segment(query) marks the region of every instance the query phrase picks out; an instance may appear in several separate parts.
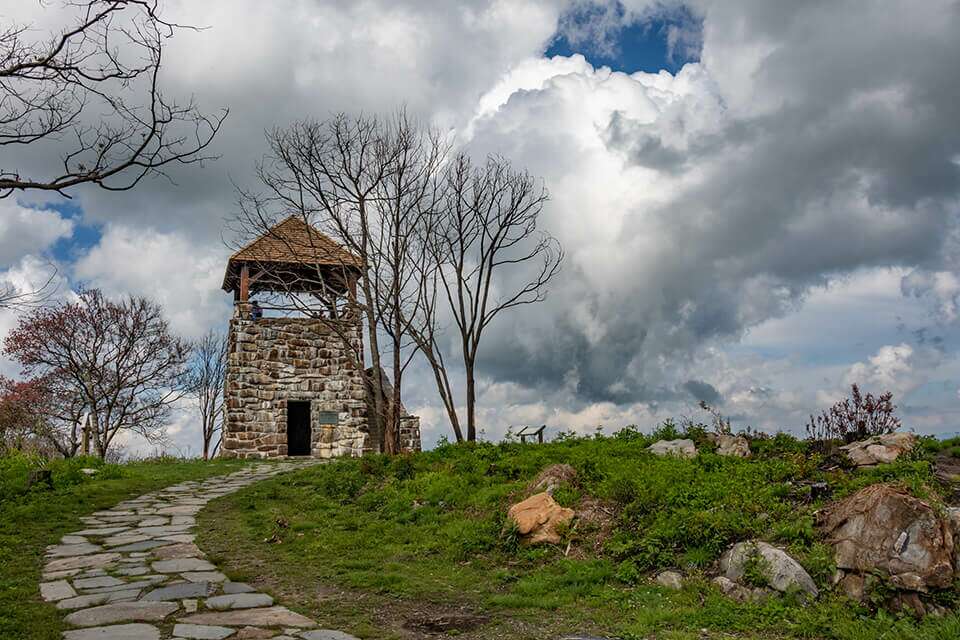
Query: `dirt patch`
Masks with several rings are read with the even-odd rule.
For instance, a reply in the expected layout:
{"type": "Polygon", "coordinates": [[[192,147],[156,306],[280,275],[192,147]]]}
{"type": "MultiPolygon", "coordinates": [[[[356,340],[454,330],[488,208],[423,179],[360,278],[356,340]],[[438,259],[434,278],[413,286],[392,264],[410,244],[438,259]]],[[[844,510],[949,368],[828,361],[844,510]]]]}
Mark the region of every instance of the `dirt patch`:
{"type": "Polygon", "coordinates": [[[403,626],[409,630],[433,633],[446,633],[452,631],[462,633],[486,624],[490,621],[489,617],[477,615],[470,613],[454,613],[438,614],[434,612],[419,612],[408,616],[403,626]]]}

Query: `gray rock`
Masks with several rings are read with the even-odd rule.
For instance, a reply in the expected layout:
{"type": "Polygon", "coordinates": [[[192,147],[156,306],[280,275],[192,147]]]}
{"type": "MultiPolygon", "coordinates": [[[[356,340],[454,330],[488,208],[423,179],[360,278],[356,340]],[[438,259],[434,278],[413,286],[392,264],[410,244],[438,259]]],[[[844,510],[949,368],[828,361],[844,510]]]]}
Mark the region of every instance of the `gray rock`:
{"type": "Polygon", "coordinates": [[[159,640],[160,633],[155,627],[145,624],[124,624],[67,631],[63,632],[63,640],[159,640]]]}
{"type": "Polygon", "coordinates": [[[205,607],[213,610],[236,609],[243,609],[261,607],[270,607],[273,603],[273,598],[268,595],[259,593],[241,593],[237,594],[229,594],[208,598],[205,602],[205,607]]]}
{"type": "Polygon", "coordinates": [[[195,639],[202,640],[221,640],[235,633],[235,630],[227,627],[204,625],[182,624],[175,624],[173,631],[174,637],[195,639]]]}
{"type": "Polygon", "coordinates": [[[840,447],[856,466],[872,466],[883,463],[889,463],[894,461],[901,455],[913,449],[917,441],[917,435],[904,432],[887,434],[871,437],[865,440],[856,442],[840,447]]]}
{"type": "Polygon", "coordinates": [[[153,570],[159,573],[178,573],[196,571],[215,571],[216,567],[207,561],[199,558],[183,558],[179,559],[163,560],[152,563],[153,570]]]}
{"type": "Polygon", "coordinates": [[[748,440],[743,436],[737,436],[726,434],[708,434],[708,438],[717,445],[717,454],[722,456],[741,457],[750,457],[751,453],[748,440]]]}
{"type": "Polygon", "coordinates": [[[675,456],[685,458],[691,458],[697,456],[697,451],[694,442],[688,439],[679,439],[675,440],[661,440],[648,447],[648,451],[659,456],[675,456]]]}
{"type": "Polygon", "coordinates": [[[674,571],[664,571],[656,576],[655,580],[659,585],[670,589],[679,590],[683,588],[683,575],[674,571]]]}
{"type": "Polygon", "coordinates": [[[166,586],[152,591],[143,596],[143,600],[174,600],[186,598],[204,597],[208,596],[214,592],[215,588],[211,583],[205,582],[187,582],[166,586]]]}
{"type": "Polygon", "coordinates": [[[228,581],[223,584],[223,592],[226,594],[237,594],[254,592],[256,589],[245,583],[228,581]]]}
{"type": "Polygon", "coordinates": [[[770,587],[782,593],[795,589],[817,598],[818,590],[811,578],[799,563],[783,551],[762,541],[740,542],[724,553],[720,560],[720,568],[726,578],[739,583],[744,574],[747,561],[757,553],[761,557],[760,567],[770,587]]]}
{"type": "Polygon", "coordinates": [[[149,573],[150,569],[144,565],[138,565],[134,566],[130,566],[119,569],[114,572],[118,575],[125,576],[140,576],[149,573]]]}
{"type": "Polygon", "coordinates": [[[69,624],[82,627],[107,625],[118,622],[133,621],[159,621],[179,608],[178,604],[170,602],[149,602],[136,601],[115,603],[75,611],[64,618],[69,624]]]}
{"type": "Polygon", "coordinates": [[[41,597],[46,601],[56,601],[77,596],[76,592],[67,580],[60,580],[60,581],[40,583],[40,587],[41,597]]]}

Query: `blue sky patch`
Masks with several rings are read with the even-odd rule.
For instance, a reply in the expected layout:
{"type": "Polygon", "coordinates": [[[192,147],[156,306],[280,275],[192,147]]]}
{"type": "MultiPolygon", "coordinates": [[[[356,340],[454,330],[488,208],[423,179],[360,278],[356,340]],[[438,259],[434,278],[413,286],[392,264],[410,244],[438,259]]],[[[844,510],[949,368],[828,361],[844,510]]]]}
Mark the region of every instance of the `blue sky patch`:
{"type": "Polygon", "coordinates": [[[74,224],[73,234],[69,237],[61,238],[49,248],[50,255],[59,263],[72,263],[99,243],[102,237],[102,224],[85,224],[82,208],[72,203],[64,202],[62,203],[45,203],[42,208],[55,210],[63,218],[72,220],[74,224]]]}
{"type": "Polygon", "coordinates": [[[701,22],[689,9],[682,8],[644,16],[633,16],[628,14],[620,2],[613,5],[581,4],[561,18],[561,24],[544,55],[550,57],[557,55],[568,56],[578,53],[582,55],[594,66],[607,66],[614,70],[629,73],[640,71],[655,73],[663,69],[675,74],[685,63],[699,61],[701,22]]]}

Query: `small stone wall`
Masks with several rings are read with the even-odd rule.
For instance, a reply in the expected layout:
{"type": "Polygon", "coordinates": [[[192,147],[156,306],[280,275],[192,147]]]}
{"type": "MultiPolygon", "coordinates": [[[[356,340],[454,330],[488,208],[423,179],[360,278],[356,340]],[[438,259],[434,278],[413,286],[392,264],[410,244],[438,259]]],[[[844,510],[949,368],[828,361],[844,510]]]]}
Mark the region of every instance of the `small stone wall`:
{"type": "Polygon", "coordinates": [[[231,320],[229,334],[229,355],[225,387],[225,418],[221,453],[223,457],[264,458],[287,456],[287,401],[310,401],[311,453],[312,457],[359,456],[368,447],[366,389],[362,370],[353,367],[354,355],[341,336],[345,336],[356,349],[362,347],[359,323],[340,322],[334,332],[329,322],[310,318],[266,318],[252,319],[238,306],[239,313],[231,320]],[[321,424],[321,418],[328,420],[336,413],[336,424],[321,424]]]}
{"type": "Polygon", "coordinates": [[[421,452],[420,420],[419,416],[405,416],[400,418],[399,435],[400,450],[403,452],[421,452]]]}

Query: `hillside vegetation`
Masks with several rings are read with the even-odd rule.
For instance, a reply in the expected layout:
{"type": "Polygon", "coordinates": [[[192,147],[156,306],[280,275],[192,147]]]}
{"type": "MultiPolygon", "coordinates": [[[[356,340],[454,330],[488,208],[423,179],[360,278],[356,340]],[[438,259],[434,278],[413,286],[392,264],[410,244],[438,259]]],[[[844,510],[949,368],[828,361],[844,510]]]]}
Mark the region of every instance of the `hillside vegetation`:
{"type": "MultiPolygon", "coordinates": [[[[895,482],[937,506],[946,493],[933,474],[932,457],[953,444],[928,440],[895,463],[857,471],[834,465],[789,435],[751,438],[752,458],[721,457],[712,452],[701,427],[691,427],[683,435],[669,422],[650,436],[629,428],[609,437],[564,436],[544,445],[499,444],[443,445],[430,452],[394,458],[378,456],[340,460],[274,479],[212,504],[202,516],[217,527],[201,527],[201,546],[219,556],[238,577],[254,581],[316,617],[365,638],[413,638],[426,631],[472,638],[554,638],[572,632],[612,635],[625,638],[829,638],[844,639],[960,637],[960,616],[950,614],[918,621],[908,615],[889,613],[876,603],[856,604],[832,590],[833,555],[814,525],[814,512],[825,504],[876,482],[895,482]],[[709,582],[718,558],[733,542],[757,538],[777,544],[799,561],[822,590],[817,602],[806,604],[790,593],[754,603],[734,603],[709,582]],[[565,462],[577,471],[575,480],[556,489],[553,498],[581,514],[558,545],[523,546],[505,514],[510,505],[528,496],[528,484],[545,466],[565,462]],[[654,456],[645,450],[652,442],[684,435],[697,441],[701,454],[693,459],[654,456]],[[662,569],[680,569],[688,578],[680,592],[660,587],[651,580],[662,569]],[[812,481],[827,482],[827,494],[811,496],[812,481]]],[[[947,610],[955,605],[955,591],[949,590],[934,595],[947,610]]]]}

